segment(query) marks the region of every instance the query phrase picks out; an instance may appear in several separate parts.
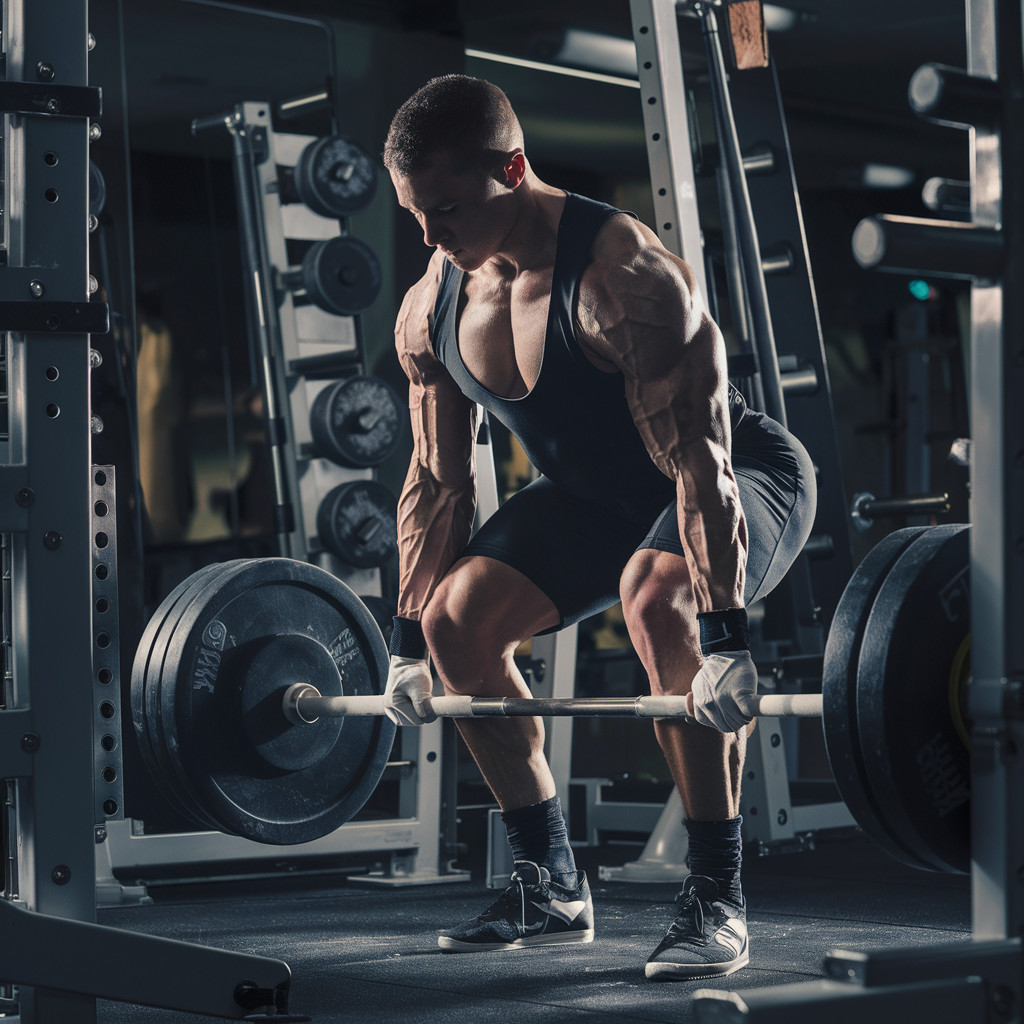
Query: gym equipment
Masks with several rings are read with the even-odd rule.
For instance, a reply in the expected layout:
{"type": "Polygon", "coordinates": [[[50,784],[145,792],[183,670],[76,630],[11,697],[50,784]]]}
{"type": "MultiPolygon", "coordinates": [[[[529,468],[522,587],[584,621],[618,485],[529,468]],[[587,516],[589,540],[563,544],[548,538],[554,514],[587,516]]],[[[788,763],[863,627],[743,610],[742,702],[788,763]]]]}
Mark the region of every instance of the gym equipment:
{"type": "Polygon", "coordinates": [[[370,307],[379,295],[382,281],[382,271],[377,257],[367,244],[350,236],[339,236],[314,243],[303,257],[301,267],[281,273],[278,278],[285,288],[305,291],[306,298],[327,312],[340,316],[356,316],[370,307]]]}
{"type": "Polygon", "coordinates": [[[326,217],[345,217],[366,207],[372,200],[376,191],[377,171],[373,158],[353,140],[341,135],[333,135],[318,139],[304,148],[294,169],[294,187],[298,199],[316,213],[326,217]]]}
{"type": "Polygon", "coordinates": [[[394,390],[380,378],[360,375],[340,381],[321,390],[310,408],[310,426],[316,453],[340,465],[352,468],[374,467],[386,460],[395,450],[401,437],[405,410],[394,390]]]}
{"type": "Polygon", "coordinates": [[[313,679],[329,693],[380,694],[386,682],[388,658],[376,621],[351,590],[326,571],[297,560],[272,558],[237,561],[205,568],[184,581],[159,607],[138,649],[132,674],[132,717],[145,761],[181,810],[202,825],[270,844],[296,844],[329,834],[359,810],[380,779],[396,729],[388,719],[326,720],[309,732],[292,729],[280,713],[280,679],[313,679]]]}
{"type": "MultiPolygon", "coordinates": [[[[353,593],[320,568],[284,559],[263,559],[212,566],[194,575],[161,605],[141,641],[132,678],[133,717],[144,755],[156,775],[167,771],[179,806],[197,820],[260,842],[299,843],[339,825],[360,807],[379,778],[393,733],[382,711],[389,655],[372,614],[353,593]]],[[[751,698],[749,712],[765,716],[820,716],[840,791],[858,822],[888,851],[913,867],[964,871],[968,850],[967,793],[956,773],[966,754],[959,700],[967,674],[967,526],[909,528],[889,536],[862,562],[843,595],[826,652],[822,694],[762,695],[751,698]]],[[[434,697],[433,710],[444,717],[573,716],[686,717],[685,697],[532,698],[434,697]]]]}
{"type": "Polygon", "coordinates": [[[387,563],[397,552],[397,498],[384,486],[374,481],[357,480],[341,484],[329,491],[317,510],[317,530],[324,547],[350,565],[359,568],[377,568],[387,563]]]}

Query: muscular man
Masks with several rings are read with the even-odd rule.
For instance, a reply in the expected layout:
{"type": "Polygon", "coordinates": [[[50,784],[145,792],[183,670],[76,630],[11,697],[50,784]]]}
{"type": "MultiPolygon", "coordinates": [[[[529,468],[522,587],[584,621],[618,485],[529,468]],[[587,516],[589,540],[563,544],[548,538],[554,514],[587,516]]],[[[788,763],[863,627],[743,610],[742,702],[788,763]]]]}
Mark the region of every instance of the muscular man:
{"type": "MultiPolygon", "coordinates": [[[[756,687],[744,607],[777,585],[807,538],[814,512],[814,472],[802,447],[776,423],[750,410],[727,381],[724,340],[708,314],[691,269],[632,216],[541,182],[525,158],[521,128],[504,92],[483,80],[454,75],[431,80],[398,110],[383,153],[401,205],[416,218],[433,253],[425,275],[406,295],[396,325],[397,352],[409,380],[414,453],[399,503],[400,592],[387,694],[391,717],[410,724],[430,720],[431,658],[448,693],[524,697],[530,694],[512,656],[527,638],[563,627],[622,600],[626,626],[655,693],[690,694],[699,723],[657,720],[654,728],[685,808],[690,873],[678,898],[678,916],[646,965],[646,976],[684,979],[730,973],[748,962],[738,806],[747,724],[736,697],[756,687]],[[474,439],[477,402],[516,434],[541,477],[514,495],[470,539],[475,503],[474,439]]],[[[490,909],[438,938],[445,951],[491,950],[593,939],[593,910],[587,880],[576,868],[543,745],[540,719],[458,720],[459,729],[502,810],[516,864],[511,885],[490,909]]]]}

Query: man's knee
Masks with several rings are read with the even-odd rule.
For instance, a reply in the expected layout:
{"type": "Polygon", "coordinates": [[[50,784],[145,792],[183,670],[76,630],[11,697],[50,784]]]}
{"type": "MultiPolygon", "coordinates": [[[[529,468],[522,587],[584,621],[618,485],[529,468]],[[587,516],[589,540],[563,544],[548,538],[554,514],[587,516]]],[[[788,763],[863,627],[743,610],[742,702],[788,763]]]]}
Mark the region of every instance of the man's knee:
{"type": "Polygon", "coordinates": [[[620,587],[624,617],[633,643],[651,678],[652,687],[659,689],[662,684],[661,675],[665,673],[678,683],[677,676],[692,674],[700,665],[699,642],[696,617],[697,608],[687,564],[682,556],[653,549],[643,549],[634,555],[623,574],[620,587]]]}

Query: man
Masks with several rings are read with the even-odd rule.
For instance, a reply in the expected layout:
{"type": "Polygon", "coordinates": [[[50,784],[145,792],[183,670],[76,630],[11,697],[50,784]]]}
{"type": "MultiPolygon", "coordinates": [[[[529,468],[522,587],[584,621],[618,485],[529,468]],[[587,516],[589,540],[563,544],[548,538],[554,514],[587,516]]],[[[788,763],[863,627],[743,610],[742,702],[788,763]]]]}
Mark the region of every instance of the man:
{"type": "MultiPolygon", "coordinates": [[[[399,504],[400,593],[386,697],[394,721],[431,721],[429,654],[448,693],[494,696],[530,696],[512,654],[524,639],[560,628],[622,600],[626,624],[655,693],[690,694],[698,722],[659,720],[654,727],[686,811],[690,871],[678,900],[678,916],[645,967],[647,977],[683,979],[730,973],[748,962],[745,909],[740,883],[739,791],[748,721],[736,701],[756,688],[744,606],[776,586],[807,539],[814,510],[814,472],[804,450],[776,423],[750,410],[726,381],[724,340],[705,310],[691,269],[632,216],[542,183],[527,162],[520,125],[504,93],[485,81],[454,75],[432,80],[401,106],[392,123],[383,155],[401,205],[416,218],[433,253],[426,274],[407,294],[395,325],[398,356],[409,379],[414,452],[399,504]],[[475,503],[474,434],[476,402],[508,425],[542,475],[507,501],[470,540],[475,503]]],[[[516,864],[511,886],[484,914],[438,938],[443,950],[474,951],[592,940],[593,912],[588,883],[575,865],[544,747],[540,719],[458,720],[459,729],[501,808],[516,864]]]]}

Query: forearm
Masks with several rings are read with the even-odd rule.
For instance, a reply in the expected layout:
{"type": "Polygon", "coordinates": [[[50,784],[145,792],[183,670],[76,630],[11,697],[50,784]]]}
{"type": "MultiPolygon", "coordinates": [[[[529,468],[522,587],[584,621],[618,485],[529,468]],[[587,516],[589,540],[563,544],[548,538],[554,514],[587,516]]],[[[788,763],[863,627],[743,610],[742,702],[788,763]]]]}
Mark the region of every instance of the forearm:
{"type": "Polygon", "coordinates": [[[734,475],[725,454],[706,450],[691,458],[686,466],[677,471],[677,501],[680,536],[690,564],[694,590],[699,612],[742,607],[747,543],[746,528],[734,475]]]}
{"type": "Polygon", "coordinates": [[[419,620],[437,585],[458,558],[470,537],[476,505],[475,477],[470,473],[460,484],[453,486],[442,485],[418,463],[413,462],[398,504],[399,589],[398,615],[403,618],[419,620]]]}

